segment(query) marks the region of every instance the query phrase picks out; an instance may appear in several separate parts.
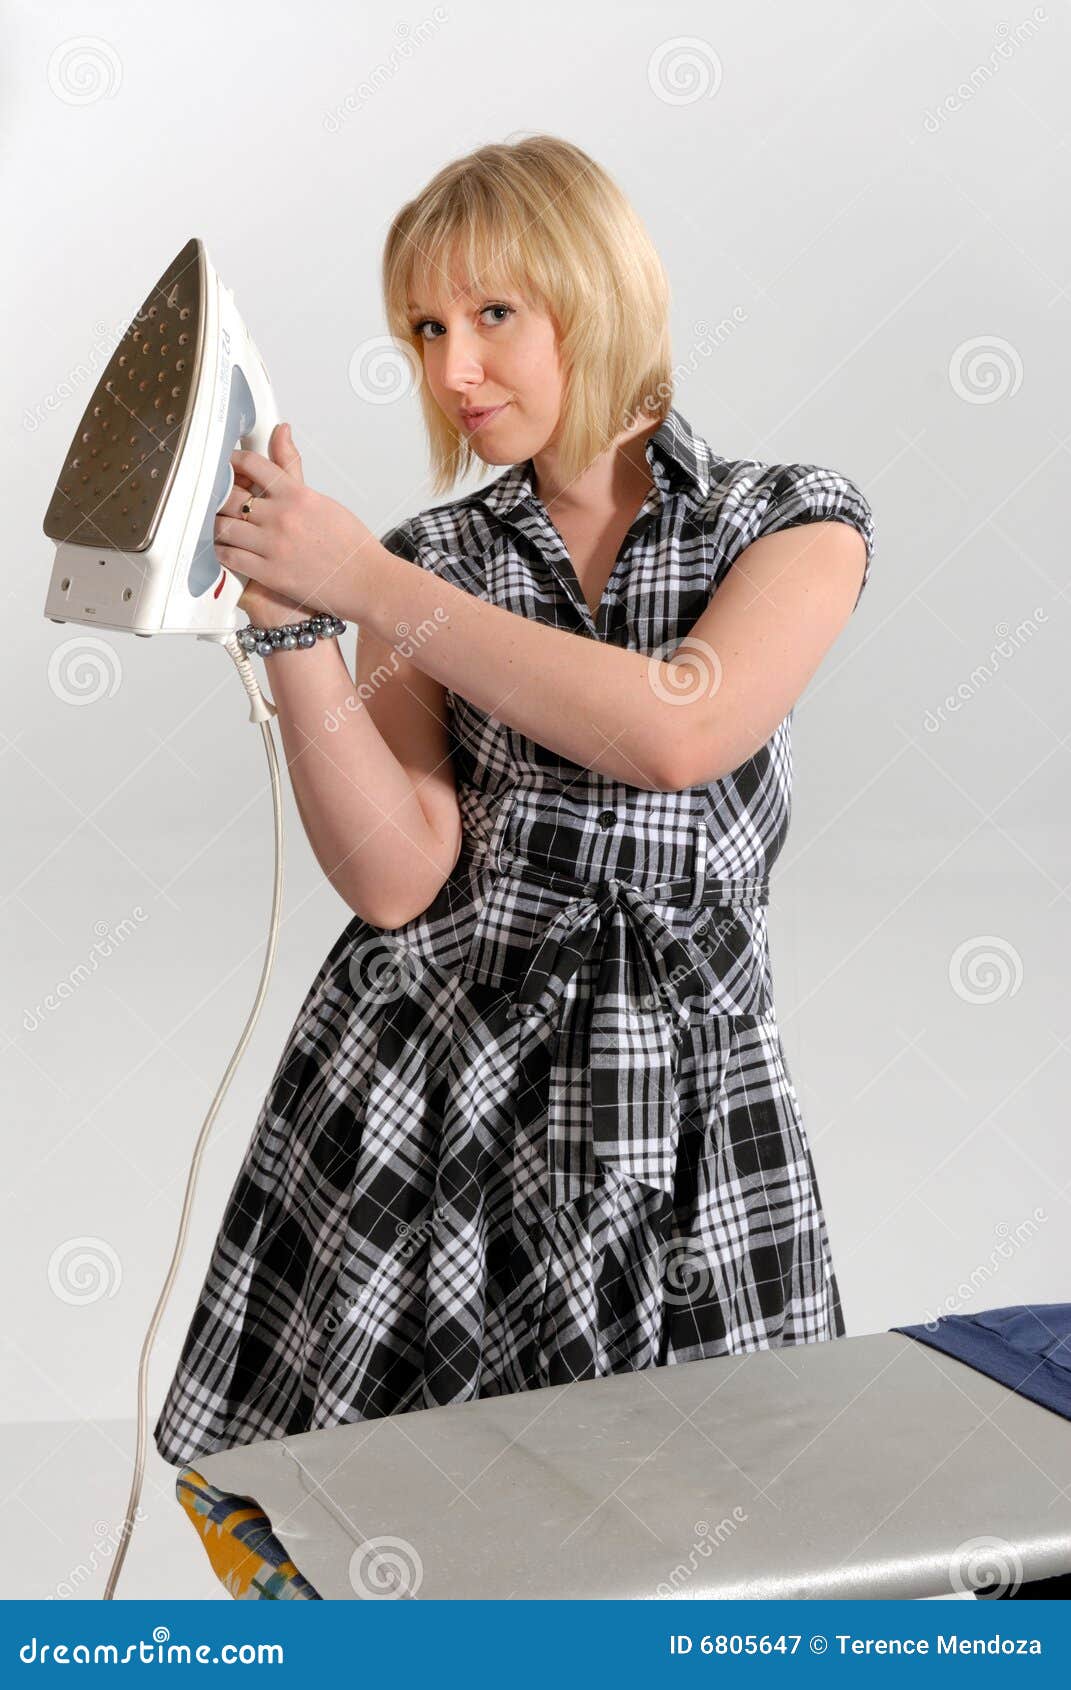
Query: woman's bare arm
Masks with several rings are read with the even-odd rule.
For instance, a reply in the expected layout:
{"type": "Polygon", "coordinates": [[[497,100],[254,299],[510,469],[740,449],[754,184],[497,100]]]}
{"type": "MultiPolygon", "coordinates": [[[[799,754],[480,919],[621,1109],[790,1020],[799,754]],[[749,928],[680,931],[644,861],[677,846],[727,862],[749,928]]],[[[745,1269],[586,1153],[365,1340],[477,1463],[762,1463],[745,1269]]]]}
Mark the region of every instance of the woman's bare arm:
{"type": "Polygon", "coordinates": [[[363,625],[385,643],[398,628],[417,629],[422,637],[412,660],[425,674],[493,717],[575,763],[642,789],[668,792],[710,782],[737,767],[791,709],[858,602],[867,557],[865,537],[849,516],[797,523],[754,539],[735,559],[727,577],[668,660],[543,624],[438,578],[433,569],[388,549],[352,511],[298,483],[294,474],[253,452],[232,453],[236,470],[265,478],[270,492],[243,547],[226,543],[236,524],[225,503],[218,546],[234,568],[304,606],[363,625]]]}
{"type": "MultiPolygon", "coordinates": [[[[309,842],[324,872],[346,903],[374,927],[398,926],[432,902],[455,863],[460,845],[460,822],[453,826],[457,805],[444,723],[425,694],[434,683],[424,681],[425,697],[417,718],[397,730],[386,688],[379,688],[373,708],[359,698],[336,640],[328,638],[313,648],[275,652],[265,663],[299,813],[309,842]],[[393,731],[396,745],[411,762],[416,782],[388,741],[393,731]]],[[[401,689],[405,681],[392,679],[389,686],[401,689]]]]}
{"type": "Polygon", "coordinates": [[[432,630],[412,658],[424,672],[497,719],[580,765],[642,789],[669,792],[719,779],[762,744],[793,705],[844,626],[858,597],[865,560],[864,538],[851,524],[837,520],[792,526],[749,543],[670,659],[662,659],[541,623],[455,586],[384,547],[354,516],[350,552],[323,572],[314,594],[303,584],[302,602],[370,625],[376,635],[401,625],[432,630]]]}

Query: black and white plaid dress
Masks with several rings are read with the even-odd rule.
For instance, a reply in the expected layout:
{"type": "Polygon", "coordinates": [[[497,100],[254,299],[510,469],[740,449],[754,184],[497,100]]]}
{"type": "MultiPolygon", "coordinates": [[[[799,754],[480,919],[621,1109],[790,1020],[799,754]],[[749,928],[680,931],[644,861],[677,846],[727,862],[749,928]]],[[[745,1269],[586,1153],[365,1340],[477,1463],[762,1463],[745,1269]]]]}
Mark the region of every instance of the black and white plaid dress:
{"type": "MultiPolygon", "coordinates": [[[[791,804],[791,712],[755,756],[710,786],[656,793],[586,770],[477,709],[456,691],[447,701],[465,846],[453,873],[427,911],[392,931],[352,918],[312,981],[277,1067],[228,1202],[184,1347],[153,1434],[161,1456],[179,1465],[221,1448],[393,1413],[706,1357],[840,1337],[845,1327],[812,1157],[776,1019],[766,925],[770,870],[785,841],[791,804]]],[[[718,458],[675,408],[645,446],[654,484],[622,547],[595,619],[524,462],[481,490],[418,514],[383,536],[385,544],[477,596],[582,636],[666,658],[694,623],[744,546],[789,525],[831,519],[852,522],[866,539],[868,580],[875,528],[868,504],[852,481],[825,468],[718,458]]]]}

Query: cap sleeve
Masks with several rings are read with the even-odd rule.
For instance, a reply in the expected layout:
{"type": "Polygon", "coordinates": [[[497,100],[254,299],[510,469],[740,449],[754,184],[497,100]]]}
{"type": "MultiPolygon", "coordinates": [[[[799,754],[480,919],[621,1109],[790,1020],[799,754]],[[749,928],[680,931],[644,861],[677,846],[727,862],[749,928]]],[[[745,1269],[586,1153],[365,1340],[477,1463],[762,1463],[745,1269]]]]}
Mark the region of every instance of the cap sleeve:
{"type": "Polygon", "coordinates": [[[875,525],[871,508],[859,488],[851,479],[831,469],[809,464],[791,464],[777,468],[769,487],[769,500],[754,537],[762,536],[793,526],[812,522],[837,520],[849,523],[862,535],[865,545],[865,565],[862,579],[853,609],[857,608],[869,578],[875,545],[875,525]]]}
{"type": "Polygon", "coordinates": [[[434,545],[428,537],[426,527],[421,525],[421,517],[409,517],[380,536],[380,543],[388,550],[418,565],[425,571],[436,575],[442,580],[469,592],[473,591],[471,562],[465,555],[445,551],[434,545]]]}
{"type": "Polygon", "coordinates": [[[411,562],[419,562],[419,554],[411,530],[410,524],[408,520],[393,527],[378,537],[385,549],[411,562]]]}

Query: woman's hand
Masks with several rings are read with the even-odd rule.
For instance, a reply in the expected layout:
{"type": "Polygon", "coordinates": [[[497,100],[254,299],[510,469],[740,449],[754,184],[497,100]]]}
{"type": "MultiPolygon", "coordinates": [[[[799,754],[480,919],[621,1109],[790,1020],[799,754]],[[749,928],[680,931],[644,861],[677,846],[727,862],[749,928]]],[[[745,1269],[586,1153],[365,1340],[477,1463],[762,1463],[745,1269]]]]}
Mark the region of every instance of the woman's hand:
{"type": "MultiPolygon", "coordinates": [[[[305,619],[302,606],[271,591],[251,578],[247,582],[237,603],[238,608],[246,612],[252,626],[267,627],[279,626],[305,619]]],[[[235,472],[235,489],[240,488],[246,496],[254,491],[254,485],[244,472],[235,472]]]]}
{"type": "MultiPolygon", "coordinates": [[[[367,532],[347,508],[305,485],[300,458],[287,423],[275,425],[269,445],[270,459],[250,451],[237,450],[230,455],[236,483],[215,517],[214,545],[220,563],[276,598],[313,612],[332,613],[332,584],[337,589],[367,532]]],[[[247,587],[239,602],[245,609],[259,597],[247,587]]]]}

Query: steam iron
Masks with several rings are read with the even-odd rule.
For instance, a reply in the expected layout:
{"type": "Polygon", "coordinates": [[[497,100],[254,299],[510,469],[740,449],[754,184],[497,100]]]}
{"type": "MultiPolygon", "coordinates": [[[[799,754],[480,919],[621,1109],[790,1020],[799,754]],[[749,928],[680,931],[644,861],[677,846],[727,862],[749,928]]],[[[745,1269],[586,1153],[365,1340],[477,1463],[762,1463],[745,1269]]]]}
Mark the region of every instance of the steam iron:
{"type": "Polygon", "coordinates": [[[44,518],[44,532],[57,546],[43,614],[52,620],[139,634],[177,633],[221,640],[239,627],[238,601],[246,582],[219,563],[214,548],[214,517],[235,483],[229,455],[240,445],[267,456],[271,432],[279,419],[266,369],[228,290],[222,284],[200,239],[193,237],[184,246],[156,283],[115,349],[76,430],[44,518]]]}
{"type": "Polygon", "coordinates": [[[138,1369],[137,1443],[130,1499],[104,1595],[112,1600],[133,1530],[144,1479],[148,1431],[148,1368],[155,1337],[182,1258],[201,1158],[215,1117],[258,1019],[274,963],[280,920],[283,856],[281,775],[271,725],[277,707],[264,695],[237,631],[245,579],[219,564],[214,545],[215,517],[236,481],[229,458],[239,444],[268,457],[271,432],[279,420],[266,368],[234,304],[231,291],[222,286],[201,239],[191,238],[161,276],[117,345],[78,425],[47,509],[42,529],[57,546],[43,614],[50,620],[139,635],[192,634],[223,646],[238,670],[250,704],[249,720],[260,726],[269,768],[273,804],[275,864],[265,955],[254,1005],[203,1123],[195,1146],[172,1260],[143,1344],[138,1369]]]}

